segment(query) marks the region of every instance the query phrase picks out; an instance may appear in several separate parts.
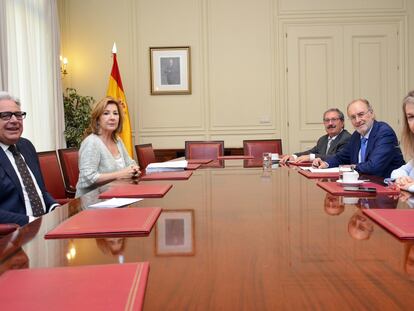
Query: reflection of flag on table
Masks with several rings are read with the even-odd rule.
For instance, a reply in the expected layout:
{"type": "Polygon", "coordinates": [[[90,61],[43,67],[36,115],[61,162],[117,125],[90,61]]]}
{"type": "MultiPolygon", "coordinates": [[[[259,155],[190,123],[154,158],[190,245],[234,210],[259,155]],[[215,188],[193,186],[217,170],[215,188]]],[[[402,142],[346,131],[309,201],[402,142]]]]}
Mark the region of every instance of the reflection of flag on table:
{"type": "Polygon", "coordinates": [[[113,65],[109,81],[107,92],[107,96],[110,96],[122,102],[124,117],[124,119],[122,127],[122,131],[119,135],[123,142],[128,152],[131,157],[133,156],[133,152],[132,135],[129,114],[127,103],[123,88],[120,74],[117,61],[116,54],[116,47],[115,42],[112,50],[113,56],[113,65]]]}

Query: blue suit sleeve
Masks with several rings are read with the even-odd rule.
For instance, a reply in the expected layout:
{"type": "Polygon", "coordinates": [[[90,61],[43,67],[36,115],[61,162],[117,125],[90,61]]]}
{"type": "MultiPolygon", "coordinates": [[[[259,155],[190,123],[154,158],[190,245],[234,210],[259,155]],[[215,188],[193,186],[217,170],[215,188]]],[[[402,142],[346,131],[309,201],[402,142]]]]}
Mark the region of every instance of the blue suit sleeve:
{"type": "Polygon", "coordinates": [[[398,148],[398,143],[396,137],[394,133],[390,128],[384,126],[380,128],[375,137],[374,145],[369,149],[373,151],[369,155],[367,161],[357,164],[356,169],[360,172],[365,174],[376,175],[380,173],[389,167],[394,158],[395,149],[398,148]]]}
{"type": "Polygon", "coordinates": [[[23,214],[11,212],[9,211],[0,210],[0,223],[12,223],[19,224],[21,227],[29,222],[29,217],[23,214]]]}

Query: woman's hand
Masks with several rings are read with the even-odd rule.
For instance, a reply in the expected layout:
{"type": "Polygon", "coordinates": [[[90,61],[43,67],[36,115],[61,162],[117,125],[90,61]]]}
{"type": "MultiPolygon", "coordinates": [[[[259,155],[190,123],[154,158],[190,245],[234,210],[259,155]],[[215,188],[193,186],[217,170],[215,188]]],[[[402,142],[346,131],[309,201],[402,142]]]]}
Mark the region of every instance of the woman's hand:
{"type": "Polygon", "coordinates": [[[131,165],[117,172],[117,178],[120,179],[124,178],[126,179],[131,178],[135,178],[139,177],[141,173],[138,166],[136,165],[131,165]]]}
{"type": "Polygon", "coordinates": [[[414,180],[411,177],[407,176],[401,176],[403,177],[398,177],[395,181],[395,183],[400,189],[407,190],[410,185],[414,184],[414,180]]]}

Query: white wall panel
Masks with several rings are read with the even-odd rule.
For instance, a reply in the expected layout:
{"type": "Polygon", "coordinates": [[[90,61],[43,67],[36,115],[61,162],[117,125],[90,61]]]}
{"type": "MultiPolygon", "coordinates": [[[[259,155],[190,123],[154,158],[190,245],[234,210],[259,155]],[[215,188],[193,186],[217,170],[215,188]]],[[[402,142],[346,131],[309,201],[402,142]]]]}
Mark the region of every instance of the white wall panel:
{"type": "Polygon", "coordinates": [[[279,0],[279,12],[282,14],[326,12],[349,12],[358,13],[362,11],[376,12],[385,11],[400,11],[404,9],[406,5],[406,0],[346,0],[348,1],[339,0],[279,0]]]}
{"type": "Polygon", "coordinates": [[[209,24],[209,34],[208,38],[209,50],[209,78],[210,116],[212,129],[245,128],[275,128],[274,69],[272,8],[271,1],[228,0],[229,1],[214,0],[209,2],[208,20],[209,24]]]}

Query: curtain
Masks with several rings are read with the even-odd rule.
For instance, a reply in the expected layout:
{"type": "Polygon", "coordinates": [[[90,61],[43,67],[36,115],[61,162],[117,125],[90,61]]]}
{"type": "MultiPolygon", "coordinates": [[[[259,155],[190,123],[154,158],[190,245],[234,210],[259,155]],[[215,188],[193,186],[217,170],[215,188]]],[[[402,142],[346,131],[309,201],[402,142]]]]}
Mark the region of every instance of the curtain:
{"type": "MultiPolygon", "coordinates": [[[[20,98],[22,105],[22,110],[27,112],[27,116],[24,122],[23,136],[31,140],[39,151],[49,150],[64,147],[64,138],[63,134],[64,126],[63,104],[59,57],[60,45],[60,39],[57,6],[56,0],[2,0],[5,6],[3,14],[6,18],[0,24],[5,24],[4,28],[0,25],[0,30],[6,28],[5,48],[6,61],[5,79],[3,78],[2,87],[7,87],[6,91],[20,98]]],[[[0,70],[4,66],[3,59],[0,59],[2,63],[0,70]]]]}
{"type": "Polygon", "coordinates": [[[0,90],[6,90],[8,89],[7,84],[7,68],[6,63],[7,65],[6,41],[6,25],[5,18],[6,20],[5,9],[5,3],[4,1],[0,1],[0,90]]]}

